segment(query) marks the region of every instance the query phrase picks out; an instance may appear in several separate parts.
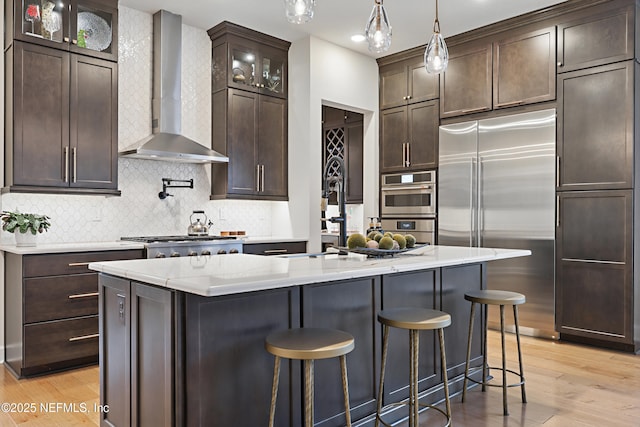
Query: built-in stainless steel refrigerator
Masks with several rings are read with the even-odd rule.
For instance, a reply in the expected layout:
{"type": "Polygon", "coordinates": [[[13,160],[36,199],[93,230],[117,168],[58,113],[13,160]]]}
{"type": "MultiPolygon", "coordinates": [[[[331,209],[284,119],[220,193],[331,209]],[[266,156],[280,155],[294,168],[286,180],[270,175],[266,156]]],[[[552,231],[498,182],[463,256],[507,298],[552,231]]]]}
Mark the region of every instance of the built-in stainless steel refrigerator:
{"type": "MultiPolygon", "coordinates": [[[[551,109],[441,126],[439,135],[438,204],[438,245],[445,245],[527,249],[532,251],[532,256],[489,262],[487,270],[487,288],[517,291],[526,295],[526,303],[519,307],[521,333],[536,336],[557,337],[554,326],[554,257],[555,222],[555,135],[556,111],[551,109]]],[[[489,327],[499,328],[499,311],[489,309],[489,327]]]]}

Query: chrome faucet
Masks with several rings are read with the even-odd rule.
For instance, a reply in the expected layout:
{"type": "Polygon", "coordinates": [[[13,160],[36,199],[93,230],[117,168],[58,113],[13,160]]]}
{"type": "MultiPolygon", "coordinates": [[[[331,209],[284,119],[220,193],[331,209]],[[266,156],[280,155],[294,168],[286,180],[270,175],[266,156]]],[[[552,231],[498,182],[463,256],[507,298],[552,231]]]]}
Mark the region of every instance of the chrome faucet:
{"type": "Polygon", "coordinates": [[[339,238],[338,245],[345,248],[347,239],[346,234],[347,227],[346,222],[347,217],[346,213],[345,192],[345,170],[344,161],[336,155],[327,160],[323,175],[323,183],[321,211],[326,211],[329,195],[334,192],[337,192],[339,208],[339,216],[328,218],[321,218],[322,221],[328,221],[334,223],[339,223],[339,238]],[[337,168],[333,176],[328,176],[330,170],[335,167],[337,168]]]}

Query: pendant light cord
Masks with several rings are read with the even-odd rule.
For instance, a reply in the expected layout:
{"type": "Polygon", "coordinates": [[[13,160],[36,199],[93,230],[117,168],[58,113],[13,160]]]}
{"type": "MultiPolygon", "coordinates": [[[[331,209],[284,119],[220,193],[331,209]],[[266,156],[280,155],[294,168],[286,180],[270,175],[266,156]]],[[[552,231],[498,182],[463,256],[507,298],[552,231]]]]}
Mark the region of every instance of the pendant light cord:
{"type": "Polygon", "coordinates": [[[440,28],[438,16],[438,0],[436,0],[436,12],[433,30],[434,33],[440,33],[440,28]]]}

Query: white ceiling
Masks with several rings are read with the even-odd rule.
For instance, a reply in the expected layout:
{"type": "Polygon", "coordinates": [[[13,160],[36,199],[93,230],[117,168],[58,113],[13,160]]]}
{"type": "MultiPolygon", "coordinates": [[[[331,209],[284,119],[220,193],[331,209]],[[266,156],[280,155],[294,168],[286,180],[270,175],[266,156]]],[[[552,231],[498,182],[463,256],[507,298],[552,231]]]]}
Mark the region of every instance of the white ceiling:
{"type": "MultiPolygon", "coordinates": [[[[225,20],[293,42],[310,34],[338,45],[375,57],[383,56],[427,43],[432,31],[435,14],[435,0],[386,0],[384,4],[393,30],[392,48],[380,56],[368,52],[366,42],[358,44],[349,39],[354,34],[363,32],[375,0],[317,0],[313,21],[302,25],[290,24],[285,20],[283,0],[120,0],[121,5],[151,13],[164,9],[182,16],[185,24],[206,30],[225,20]]],[[[511,17],[559,3],[566,0],[439,0],[439,18],[442,34],[447,37],[511,17]]]]}

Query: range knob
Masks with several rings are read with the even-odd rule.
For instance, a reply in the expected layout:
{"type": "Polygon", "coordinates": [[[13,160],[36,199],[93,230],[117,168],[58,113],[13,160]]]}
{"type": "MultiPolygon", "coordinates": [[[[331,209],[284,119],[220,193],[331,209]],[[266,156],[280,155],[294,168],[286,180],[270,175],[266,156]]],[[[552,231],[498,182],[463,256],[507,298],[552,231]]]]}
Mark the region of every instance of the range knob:
{"type": "Polygon", "coordinates": [[[228,252],[231,254],[235,254],[239,253],[238,249],[233,248],[228,252]]]}
{"type": "Polygon", "coordinates": [[[202,251],[201,254],[202,255],[211,255],[211,251],[210,250],[206,250],[206,249],[202,251]]]}
{"type": "Polygon", "coordinates": [[[156,258],[164,258],[167,256],[164,253],[160,252],[156,254],[155,257],[156,258]]]}
{"type": "Polygon", "coordinates": [[[219,249],[217,253],[218,254],[225,254],[228,252],[224,249],[219,249]]]}
{"type": "Polygon", "coordinates": [[[179,252],[172,252],[170,256],[171,257],[179,257],[181,256],[179,252]]]}
{"type": "Polygon", "coordinates": [[[191,250],[191,251],[188,252],[187,256],[196,256],[198,255],[196,251],[191,250]]]}

